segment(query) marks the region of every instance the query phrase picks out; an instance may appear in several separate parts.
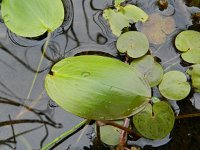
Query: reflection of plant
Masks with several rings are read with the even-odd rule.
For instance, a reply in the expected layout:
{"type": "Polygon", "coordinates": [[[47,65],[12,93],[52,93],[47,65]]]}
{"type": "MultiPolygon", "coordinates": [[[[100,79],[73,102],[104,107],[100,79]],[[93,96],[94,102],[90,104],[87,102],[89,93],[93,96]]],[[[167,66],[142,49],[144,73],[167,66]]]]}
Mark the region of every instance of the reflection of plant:
{"type": "MultiPolygon", "coordinates": [[[[21,107],[28,111],[28,112],[33,114],[39,119],[21,119],[11,118],[10,114],[9,116],[9,120],[4,121],[0,121],[0,128],[11,126],[11,128],[13,136],[9,137],[8,138],[9,134],[6,135],[7,138],[3,139],[0,140],[0,145],[6,145],[10,147],[12,149],[14,149],[11,144],[17,144],[16,138],[21,137],[28,133],[32,133],[32,132],[41,128],[48,125],[55,128],[61,128],[62,126],[62,125],[55,122],[47,115],[39,110],[37,110],[26,105],[6,98],[0,97],[0,105],[5,106],[3,105],[8,105],[14,107],[21,107]],[[31,127],[29,130],[25,130],[20,132],[14,128],[17,125],[21,125],[24,124],[41,124],[34,128],[30,126],[31,127]]],[[[46,139],[45,135],[44,138],[42,137],[44,141],[46,139]]],[[[7,129],[10,130],[10,128],[7,129]]]]}
{"type": "Polygon", "coordinates": [[[49,40],[51,36],[51,33],[61,25],[64,19],[64,8],[61,0],[60,0],[49,2],[49,0],[28,0],[30,1],[24,0],[3,0],[1,6],[1,11],[3,18],[4,22],[9,29],[16,34],[21,36],[28,37],[32,37],[39,36],[45,33],[46,32],[48,32],[48,34],[46,42],[43,49],[43,53],[39,62],[36,73],[34,77],[33,81],[28,94],[27,99],[29,99],[37,77],[39,69],[40,69],[49,40]]]}

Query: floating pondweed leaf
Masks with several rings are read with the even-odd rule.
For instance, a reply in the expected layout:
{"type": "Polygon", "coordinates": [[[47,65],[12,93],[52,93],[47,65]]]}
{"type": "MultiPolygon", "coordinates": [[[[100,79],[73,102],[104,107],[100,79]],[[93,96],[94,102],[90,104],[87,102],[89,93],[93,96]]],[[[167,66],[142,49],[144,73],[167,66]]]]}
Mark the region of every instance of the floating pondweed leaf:
{"type": "Polygon", "coordinates": [[[154,13],[150,15],[148,20],[144,23],[143,23],[141,28],[141,32],[145,33],[150,43],[157,44],[161,44],[165,42],[166,38],[167,35],[171,33],[175,30],[175,22],[173,18],[171,17],[164,17],[157,13],[154,13]]]}
{"type": "Polygon", "coordinates": [[[187,30],[178,34],[178,36],[176,38],[175,43],[176,47],[179,51],[183,52],[181,56],[182,56],[183,60],[184,60],[190,63],[200,63],[200,32],[195,31],[191,30],[187,30]]]}
{"type": "MultiPolygon", "coordinates": [[[[117,9],[113,9],[109,8],[104,10],[103,12],[103,16],[107,21],[108,19],[109,24],[113,34],[117,36],[120,36],[121,33],[123,28],[130,26],[130,23],[137,22],[139,21],[144,22],[148,19],[148,15],[141,9],[133,5],[128,4],[124,7],[121,6],[121,7],[117,9]]],[[[118,4],[122,1],[120,1],[116,3],[118,4]]]]}
{"type": "Polygon", "coordinates": [[[105,10],[104,9],[103,17],[110,22],[109,23],[109,24],[113,34],[117,36],[119,36],[120,35],[123,28],[129,26],[129,21],[128,19],[124,17],[124,15],[120,13],[115,10],[113,10],[109,8],[105,10]]]}
{"type": "MultiPolygon", "coordinates": [[[[113,126],[107,125],[103,126],[101,126],[100,129],[100,133],[101,141],[106,144],[109,145],[118,145],[120,140],[121,129],[117,128],[113,126]]],[[[113,121],[116,123],[120,125],[123,125],[124,120],[123,122],[123,120],[119,120],[117,121],[113,121]]]]}
{"type": "Polygon", "coordinates": [[[135,31],[130,31],[123,34],[118,38],[117,43],[117,48],[119,52],[123,53],[127,52],[128,55],[133,58],[137,58],[142,56],[146,54],[149,48],[149,43],[147,38],[143,33],[135,31]]]}
{"type": "Polygon", "coordinates": [[[200,33],[196,31],[191,30],[188,30],[184,31],[178,34],[177,38],[176,36],[175,44],[177,49],[182,52],[185,52],[189,50],[196,50],[200,49],[200,42],[199,44],[200,38],[200,33]]]}
{"type": "Polygon", "coordinates": [[[159,86],[160,93],[166,98],[172,100],[181,100],[185,98],[189,93],[191,88],[189,82],[188,84],[187,79],[185,75],[185,74],[179,71],[170,71],[166,73],[165,73],[161,82],[159,86]]]}
{"type": "Polygon", "coordinates": [[[111,58],[99,56],[90,56],[86,55],[84,56],[79,56],[67,58],[59,62],[53,66],[52,71],[53,75],[48,74],[45,80],[45,87],[49,96],[59,105],[66,110],[78,116],[85,118],[97,120],[114,120],[124,118],[133,114],[139,111],[146,106],[151,96],[151,90],[149,85],[144,79],[141,74],[137,72],[132,70],[132,67],[118,60],[111,58]]]}
{"type": "Polygon", "coordinates": [[[137,70],[143,74],[145,79],[147,79],[147,80],[149,83],[151,87],[157,86],[161,81],[163,76],[163,69],[161,65],[155,61],[153,57],[151,55],[147,55],[141,58],[136,59],[132,61],[131,66],[133,66],[133,68],[137,70]]]}
{"type": "Polygon", "coordinates": [[[147,106],[140,112],[133,116],[133,122],[137,130],[145,137],[151,139],[155,139],[155,140],[164,138],[165,137],[170,133],[173,127],[175,119],[173,110],[172,110],[170,105],[165,102],[161,101],[153,104],[153,106],[150,104],[147,106]]]}
{"type": "Polygon", "coordinates": [[[64,17],[64,10],[63,5],[61,0],[50,0],[52,1],[46,0],[3,0],[1,6],[2,15],[5,23],[8,28],[13,32],[18,35],[26,37],[35,37],[43,34],[48,31],[53,31],[61,25],[63,21],[64,17]]]}
{"type": "Polygon", "coordinates": [[[116,7],[121,4],[121,3],[125,1],[126,0],[115,0],[114,4],[115,2],[115,7],[116,7]]]}
{"type": "Polygon", "coordinates": [[[127,4],[126,6],[121,9],[120,9],[119,13],[120,12],[125,15],[123,16],[127,18],[127,19],[132,21],[133,22],[137,22],[139,21],[143,22],[147,21],[148,17],[148,16],[143,10],[138,7],[137,7],[134,5],[127,4]]]}
{"type": "Polygon", "coordinates": [[[187,75],[188,73],[191,77],[192,81],[192,85],[194,88],[196,92],[200,92],[200,64],[195,64],[197,65],[192,65],[187,71],[187,75]]]}

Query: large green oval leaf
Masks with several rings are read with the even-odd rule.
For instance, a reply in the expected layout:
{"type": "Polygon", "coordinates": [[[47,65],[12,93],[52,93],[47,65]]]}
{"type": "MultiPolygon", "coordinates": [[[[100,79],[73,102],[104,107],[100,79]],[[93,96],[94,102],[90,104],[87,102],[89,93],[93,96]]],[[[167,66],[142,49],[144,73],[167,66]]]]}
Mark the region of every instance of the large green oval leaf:
{"type": "Polygon", "coordinates": [[[150,104],[143,110],[134,116],[133,117],[133,122],[137,130],[145,137],[151,139],[155,139],[155,140],[164,138],[165,137],[170,133],[173,127],[175,119],[173,110],[172,110],[170,105],[169,105],[165,102],[160,101],[152,105],[150,104]]]}
{"type": "Polygon", "coordinates": [[[127,52],[128,55],[133,58],[137,58],[142,56],[146,54],[149,48],[149,43],[147,38],[143,33],[135,31],[130,31],[123,34],[118,38],[117,43],[117,48],[119,51],[119,52],[123,53],[127,52]]]}
{"type": "Polygon", "coordinates": [[[200,64],[195,64],[197,65],[192,65],[187,71],[187,75],[188,73],[191,77],[192,81],[192,85],[195,89],[196,92],[200,92],[200,64]]]}
{"type": "Polygon", "coordinates": [[[3,0],[2,3],[1,7],[3,19],[6,25],[10,30],[18,35],[26,37],[35,37],[41,35],[47,31],[53,31],[61,25],[63,21],[64,17],[64,10],[63,5],[61,0],[3,0]]]}
{"type": "Polygon", "coordinates": [[[136,59],[131,62],[131,67],[132,65],[134,70],[135,69],[142,73],[143,74],[145,79],[147,79],[147,80],[151,87],[157,86],[161,81],[163,76],[163,71],[164,73],[162,66],[154,60],[154,59],[151,55],[147,55],[143,57],[142,58],[136,59]]]}
{"type": "Polygon", "coordinates": [[[165,73],[161,82],[159,86],[160,93],[166,98],[167,98],[171,100],[181,100],[185,98],[189,93],[191,88],[189,82],[188,84],[187,79],[185,75],[185,74],[179,71],[170,71],[166,73],[165,73]]]}
{"type": "Polygon", "coordinates": [[[48,94],[56,103],[66,110],[78,116],[85,118],[97,120],[114,120],[124,118],[133,114],[142,108],[148,101],[151,96],[151,90],[149,86],[143,78],[141,74],[132,70],[131,66],[122,62],[118,60],[106,57],[98,56],[79,56],[67,58],[61,61],[54,65],[52,69],[53,75],[48,74],[45,80],[45,87],[48,94]]]}

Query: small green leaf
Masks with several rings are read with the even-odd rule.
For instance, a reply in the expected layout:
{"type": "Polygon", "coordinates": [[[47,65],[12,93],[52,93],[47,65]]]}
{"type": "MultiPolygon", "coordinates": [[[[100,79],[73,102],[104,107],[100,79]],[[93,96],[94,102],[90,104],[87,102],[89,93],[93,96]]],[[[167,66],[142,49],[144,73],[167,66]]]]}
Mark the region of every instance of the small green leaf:
{"type": "Polygon", "coordinates": [[[184,31],[178,34],[178,36],[176,38],[175,43],[176,47],[179,51],[184,52],[196,50],[199,50],[200,52],[200,33],[196,31],[191,30],[187,30],[185,31],[184,31]]]}
{"type": "Polygon", "coordinates": [[[163,76],[163,69],[161,65],[155,61],[153,57],[151,55],[147,55],[141,58],[137,59],[136,59],[132,61],[131,66],[133,66],[133,68],[137,70],[143,74],[145,79],[147,79],[147,80],[149,83],[151,87],[157,86],[161,81],[163,76]]]}
{"type": "Polygon", "coordinates": [[[146,54],[149,48],[149,43],[147,38],[143,33],[135,31],[130,31],[123,34],[118,38],[117,43],[117,48],[119,52],[123,53],[127,52],[128,55],[133,58],[137,58],[142,56],[146,54]]]}
{"type": "Polygon", "coordinates": [[[125,15],[123,16],[127,18],[127,19],[132,21],[133,22],[137,22],[139,21],[144,22],[148,19],[148,15],[143,10],[138,7],[137,7],[134,5],[127,4],[123,9],[120,9],[120,12],[125,15]]]}
{"type": "Polygon", "coordinates": [[[190,50],[181,54],[182,59],[187,62],[195,64],[200,63],[200,49],[196,49],[198,50],[190,50]]]}
{"type": "Polygon", "coordinates": [[[114,10],[110,8],[104,10],[103,13],[103,17],[108,21],[113,34],[117,36],[120,36],[121,33],[123,28],[130,26],[130,23],[141,21],[143,22],[147,20],[148,16],[143,10],[133,5],[129,5],[128,3],[128,5],[124,7],[120,6],[120,9],[114,9],[114,10]]]}
{"type": "Polygon", "coordinates": [[[170,105],[165,102],[161,101],[160,102],[156,102],[153,106],[150,104],[147,105],[147,107],[137,114],[133,116],[133,122],[137,130],[145,137],[151,139],[158,140],[156,139],[161,139],[165,137],[170,133],[173,128],[175,119],[173,110],[172,110],[170,105]]]}
{"type": "MultiPolygon", "coordinates": [[[[108,125],[104,125],[106,126],[101,126],[100,129],[100,133],[101,141],[106,144],[109,145],[118,145],[120,140],[120,135],[122,130],[118,128],[108,125]]],[[[123,125],[124,120],[123,122],[123,120],[119,120],[117,121],[113,121],[116,123],[120,125],[123,125]]]]}
{"type": "Polygon", "coordinates": [[[152,97],[151,100],[154,104],[155,103],[160,102],[160,99],[156,97],[152,97]]]}
{"type": "Polygon", "coordinates": [[[115,0],[115,7],[116,7],[121,4],[121,3],[125,1],[126,0],[115,0]]]}
{"type": "Polygon", "coordinates": [[[48,31],[53,31],[61,25],[64,19],[64,8],[61,0],[3,0],[1,6],[1,11],[3,19],[7,27],[13,32],[18,35],[26,37],[35,37],[43,34],[48,31]]]}
{"type": "Polygon", "coordinates": [[[197,64],[195,63],[200,63],[200,32],[195,31],[191,30],[187,30],[178,34],[178,36],[176,38],[175,42],[176,48],[180,51],[185,53],[182,53],[181,57],[187,62],[197,64]]]}
{"type": "Polygon", "coordinates": [[[170,71],[166,73],[165,73],[161,82],[159,86],[159,89],[162,95],[166,98],[172,100],[181,100],[185,98],[189,93],[191,88],[189,82],[188,84],[187,79],[185,75],[185,74],[179,71],[170,71]]]}
{"type": "Polygon", "coordinates": [[[130,26],[129,25],[129,21],[128,19],[124,17],[124,15],[120,13],[115,10],[113,10],[109,8],[105,10],[104,9],[103,16],[107,21],[108,19],[109,24],[113,34],[117,36],[120,36],[121,33],[123,28],[126,27],[130,26]]]}
{"type": "Polygon", "coordinates": [[[118,60],[111,58],[99,56],[90,56],[87,55],[83,56],[79,56],[67,58],[57,63],[53,66],[51,70],[53,74],[52,75],[48,74],[45,79],[45,88],[49,96],[59,105],[66,110],[78,116],[85,118],[96,120],[113,120],[125,118],[132,115],[136,113],[146,106],[151,96],[151,90],[149,86],[140,73],[132,70],[132,67],[118,60]]]}
{"type": "Polygon", "coordinates": [[[200,92],[200,64],[195,64],[197,65],[192,65],[187,71],[187,75],[188,73],[191,77],[192,81],[192,85],[195,89],[196,92],[200,92]]]}

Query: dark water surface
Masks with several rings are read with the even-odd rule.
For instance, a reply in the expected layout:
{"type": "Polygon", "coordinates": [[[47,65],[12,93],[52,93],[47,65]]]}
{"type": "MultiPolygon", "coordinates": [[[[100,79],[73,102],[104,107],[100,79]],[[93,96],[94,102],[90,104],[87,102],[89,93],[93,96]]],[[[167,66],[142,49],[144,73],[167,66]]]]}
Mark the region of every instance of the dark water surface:
{"type": "MultiPolygon", "coordinates": [[[[112,5],[112,0],[63,0],[66,12],[64,24],[53,33],[41,69],[31,96],[29,100],[26,99],[34,75],[40,58],[42,53],[42,47],[45,41],[46,34],[35,39],[28,39],[19,37],[7,30],[2,20],[0,23],[0,150],[6,150],[10,149],[25,150],[40,149],[41,146],[49,142],[81,121],[82,119],[64,111],[60,108],[46,95],[43,84],[44,78],[49,71],[50,67],[56,62],[66,57],[92,52],[117,57],[123,59],[123,55],[119,55],[115,47],[116,38],[112,34],[106,22],[101,16],[102,10],[112,5]],[[33,108],[33,111],[27,111],[23,104],[33,108]],[[15,120],[21,120],[17,123],[15,120]]],[[[174,39],[177,34],[183,30],[193,27],[194,22],[191,18],[191,13],[199,12],[198,8],[190,7],[186,6],[181,0],[169,0],[172,9],[161,12],[155,4],[155,0],[129,0],[128,3],[133,3],[139,6],[149,14],[156,12],[166,16],[173,16],[175,20],[176,24],[175,30],[172,34],[168,35],[165,43],[161,45],[150,44],[150,48],[153,55],[159,58],[166,71],[176,69],[184,72],[188,68],[188,64],[183,63],[178,56],[178,52],[174,49],[174,39]]],[[[176,121],[174,129],[171,135],[172,140],[168,144],[155,148],[148,146],[143,147],[146,150],[152,149],[159,150],[163,149],[168,150],[200,150],[200,118],[191,118],[189,119],[181,119],[176,121]]],[[[91,146],[94,135],[92,125],[87,130],[77,145],[78,149],[98,149],[96,146],[91,146]]],[[[192,97],[190,96],[184,100],[177,103],[180,108],[180,114],[196,113],[198,112],[189,100],[192,97]]],[[[80,131],[53,149],[60,150],[64,150],[75,143],[80,134],[80,131]]],[[[197,21],[195,30],[200,30],[197,21]]],[[[154,93],[156,96],[156,88],[154,93]]]]}

